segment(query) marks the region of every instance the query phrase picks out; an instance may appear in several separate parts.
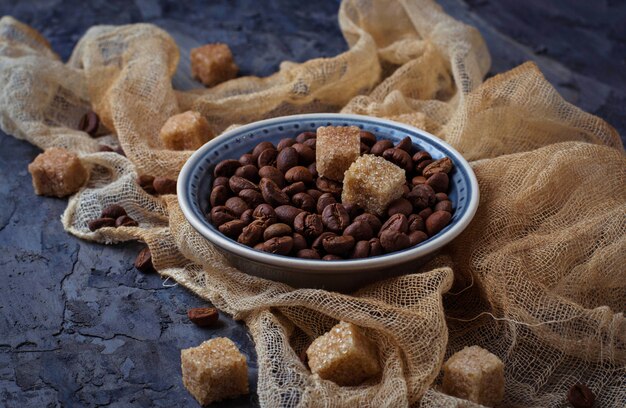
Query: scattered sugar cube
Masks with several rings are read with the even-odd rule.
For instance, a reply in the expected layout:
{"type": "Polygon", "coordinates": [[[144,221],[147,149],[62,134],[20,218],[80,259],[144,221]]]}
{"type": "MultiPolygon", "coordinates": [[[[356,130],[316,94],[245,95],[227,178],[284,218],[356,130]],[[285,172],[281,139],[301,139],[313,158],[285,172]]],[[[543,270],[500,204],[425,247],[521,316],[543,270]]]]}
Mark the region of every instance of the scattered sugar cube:
{"type": "Polygon", "coordinates": [[[332,381],[342,386],[355,386],[367,379],[380,373],[381,369],[378,360],[376,347],[362,332],[358,327],[351,323],[340,322],[328,332],[314,340],[307,350],[308,363],[312,372],[318,374],[321,378],[332,381]]]}
{"type": "Polygon", "coordinates": [[[209,140],[214,136],[208,122],[200,113],[193,111],[188,111],[175,115],[169,118],[163,126],[160,132],[160,137],[167,149],[176,150],[196,150],[209,140]]]}
{"type": "Polygon", "coordinates": [[[365,155],[358,158],[349,168],[345,175],[342,196],[342,202],[355,204],[360,206],[369,212],[379,215],[384,214],[390,202],[402,196],[404,191],[402,186],[406,183],[405,174],[405,170],[388,161],[381,157],[373,155],[365,155]]]}
{"type": "Polygon", "coordinates": [[[246,357],[240,352],[235,344],[229,338],[215,338],[204,342],[197,347],[181,350],[181,363],[183,379],[183,384],[199,403],[204,406],[216,401],[248,393],[248,383],[246,357]]]}
{"type": "Polygon", "coordinates": [[[205,45],[191,50],[191,67],[193,77],[199,80],[206,86],[213,86],[235,77],[238,71],[238,66],[234,63],[231,51],[227,45],[222,43],[214,43],[205,45]]]}
{"type": "Polygon", "coordinates": [[[36,157],[34,161],[29,164],[28,169],[32,176],[32,183],[36,194],[48,196],[64,197],[76,193],[86,181],[88,177],[88,172],[76,154],[61,148],[50,148],[36,157]]]}
{"type": "Polygon", "coordinates": [[[478,346],[467,347],[451,356],[444,365],[443,391],[447,394],[487,406],[493,407],[501,401],[504,395],[504,364],[497,356],[478,346]]]}
{"type": "Polygon", "coordinates": [[[316,153],[316,168],[319,175],[333,180],[340,181],[344,180],[344,173],[350,166],[360,156],[360,129],[355,126],[344,127],[336,126],[328,126],[317,128],[316,153]]]}

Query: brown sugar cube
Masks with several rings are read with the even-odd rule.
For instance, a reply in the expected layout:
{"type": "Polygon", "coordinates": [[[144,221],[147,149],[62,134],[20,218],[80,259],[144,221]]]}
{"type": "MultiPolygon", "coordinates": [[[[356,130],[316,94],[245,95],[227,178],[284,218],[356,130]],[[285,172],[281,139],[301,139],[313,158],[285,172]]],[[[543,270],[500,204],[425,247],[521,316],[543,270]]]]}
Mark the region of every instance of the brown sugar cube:
{"type": "Polygon", "coordinates": [[[238,71],[238,66],[234,63],[231,51],[227,45],[222,43],[214,43],[205,45],[191,50],[191,67],[193,77],[197,79],[205,85],[210,87],[235,77],[238,71]]]}
{"type": "Polygon", "coordinates": [[[340,322],[328,332],[314,340],[307,350],[308,363],[312,372],[318,374],[321,378],[332,381],[342,386],[355,386],[367,379],[380,373],[381,369],[378,360],[376,347],[362,332],[358,327],[351,323],[340,322]]]}
{"type": "Polygon", "coordinates": [[[451,356],[444,365],[443,391],[447,394],[487,406],[493,407],[501,401],[504,395],[504,364],[497,356],[478,346],[467,347],[451,356]]]}
{"type": "Polygon", "coordinates": [[[402,186],[406,183],[405,170],[379,156],[371,155],[365,155],[358,158],[349,168],[345,175],[342,196],[342,203],[346,202],[358,205],[367,211],[379,215],[384,214],[389,204],[396,199],[402,196],[404,191],[402,186]]]}
{"type": "Polygon", "coordinates": [[[77,155],[62,148],[50,148],[37,156],[33,162],[29,164],[28,169],[32,176],[32,182],[36,194],[48,196],[64,197],[76,193],[86,181],[88,177],[88,172],[81,162],[77,155]]]}
{"type": "Polygon", "coordinates": [[[176,150],[196,150],[209,140],[214,136],[208,122],[200,113],[193,111],[188,111],[175,115],[169,118],[162,127],[160,133],[160,137],[167,149],[176,150]]]}
{"type": "Polygon", "coordinates": [[[317,128],[316,153],[316,168],[319,175],[333,180],[340,181],[344,180],[344,173],[350,166],[360,155],[360,129],[355,126],[344,127],[336,126],[328,126],[317,128]]]}
{"type": "Polygon", "coordinates": [[[199,346],[181,350],[181,366],[184,385],[197,401],[204,406],[216,401],[248,393],[247,365],[245,356],[241,354],[236,345],[229,338],[215,338],[204,342],[199,346]]]}

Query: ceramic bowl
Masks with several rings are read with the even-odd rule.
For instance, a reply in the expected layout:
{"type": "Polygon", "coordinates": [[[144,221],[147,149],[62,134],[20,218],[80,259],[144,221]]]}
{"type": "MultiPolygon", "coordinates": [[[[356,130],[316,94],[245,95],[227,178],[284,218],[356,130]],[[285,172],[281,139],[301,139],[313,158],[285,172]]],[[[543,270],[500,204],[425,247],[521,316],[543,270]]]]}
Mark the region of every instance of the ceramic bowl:
{"type": "Polygon", "coordinates": [[[400,274],[413,272],[430,257],[456,237],[468,226],[476,211],[479,200],[479,191],[475,175],[466,160],[449,145],[438,138],[424,131],[404,124],[368,116],[323,113],[288,116],[259,121],[233,129],[210,141],[195,152],[185,164],[178,178],[177,190],[179,203],[186,218],[193,227],[223,253],[232,264],[243,272],[264,278],[283,282],[295,287],[307,287],[346,292],[352,291],[366,284],[400,274]],[[415,148],[428,151],[435,160],[447,155],[453,162],[454,167],[450,174],[449,199],[453,202],[454,213],[449,225],[433,237],[413,247],[393,253],[362,259],[335,261],[311,260],[265,253],[240,244],[224,235],[208,222],[205,215],[210,208],[209,199],[215,165],[224,159],[238,159],[241,155],[250,151],[260,142],[269,141],[275,144],[282,138],[293,137],[304,131],[315,131],[319,126],[354,126],[373,133],[380,139],[389,139],[395,143],[407,136],[411,137],[415,148]]]}

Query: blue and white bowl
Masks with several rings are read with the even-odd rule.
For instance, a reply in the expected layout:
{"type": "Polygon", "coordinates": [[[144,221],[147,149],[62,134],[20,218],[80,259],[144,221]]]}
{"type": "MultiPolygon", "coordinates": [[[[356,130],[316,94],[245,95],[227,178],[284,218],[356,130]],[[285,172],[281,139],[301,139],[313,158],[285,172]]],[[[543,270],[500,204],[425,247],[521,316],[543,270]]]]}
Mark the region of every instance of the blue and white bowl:
{"type": "Polygon", "coordinates": [[[186,218],[195,229],[221,251],[235,267],[249,274],[286,283],[294,287],[308,287],[347,292],[352,291],[366,284],[400,274],[412,273],[432,255],[460,234],[468,225],[476,212],[479,200],[479,192],[476,177],[466,160],[448,144],[427,132],[404,124],[368,116],[323,113],[286,116],[255,122],[229,131],[210,141],[196,151],[185,164],[178,178],[177,190],[179,203],[186,218]],[[270,141],[276,145],[281,138],[294,137],[302,131],[315,131],[319,126],[355,126],[374,133],[378,139],[389,139],[395,144],[405,137],[410,136],[416,149],[425,150],[435,159],[447,156],[453,161],[454,167],[450,174],[449,198],[453,204],[454,212],[450,224],[433,237],[413,247],[393,253],[362,259],[331,261],[303,259],[260,252],[239,243],[223,234],[206,220],[205,214],[210,208],[209,199],[215,165],[226,159],[237,159],[263,141],[270,141]]]}

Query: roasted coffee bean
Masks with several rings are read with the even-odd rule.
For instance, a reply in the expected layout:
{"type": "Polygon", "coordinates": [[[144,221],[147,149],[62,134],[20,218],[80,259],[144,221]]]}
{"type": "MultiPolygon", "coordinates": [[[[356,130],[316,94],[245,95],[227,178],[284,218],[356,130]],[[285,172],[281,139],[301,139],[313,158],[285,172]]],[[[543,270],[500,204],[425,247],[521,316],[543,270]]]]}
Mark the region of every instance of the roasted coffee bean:
{"type": "Polygon", "coordinates": [[[78,126],[78,130],[88,133],[92,137],[96,135],[99,127],[100,121],[99,117],[94,111],[89,111],[82,116],[79,122],[78,126]]]}
{"type": "Polygon", "coordinates": [[[453,166],[451,159],[447,157],[442,158],[437,160],[431,163],[423,169],[422,173],[427,179],[436,173],[449,173],[453,166]]]}
{"type": "Polygon", "coordinates": [[[362,155],[369,154],[370,152],[370,146],[369,146],[366,144],[361,142],[360,145],[360,154],[362,155]]]}
{"type": "Polygon", "coordinates": [[[230,196],[230,192],[229,188],[222,186],[216,186],[211,192],[209,200],[211,207],[219,206],[224,205],[226,201],[230,196]]]}
{"type": "Polygon", "coordinates": [[[296,207],[308,212],[316,212],[316,203],[314,199],[306,193],[302,192],[295,194],[292,198],[292,202],[296,207]]]}
{"type": "MultiPolygon", "coordinates": [[[[271,149],[276,150],[273,144],[272,143],[267,141],[263,141],[256,146],[255,147],[252,152],[252,154],[258,161],[258,158],[263,151],[267,149],[271,149]]],[[[259,166],[259,168],[261,167],[263,166],[259,166]]]]}
{"type": "Polygon", "coordinates": [[[411,188],[406,184],[405,184],[401,187],[403,188],[403,192],[402,197],[406,197],[406,195],[410,192],[411,188]]]}
{"type": "Polygon", "coordinates": [[[436,234],[448,225],[451,219],[451,213],[446,211],[435,211],[426,219],[425,224],[426,230],[429,236],[432,236],[436,234]]]}
{"type": "Polygon", "coordinates": [[[193,308],[188,310],[187,313],[189,320],[198,326],[203,327],[212,327],[218,322],[219,318],[219,311],[215,308],[210,308],[200,307],[198,308],[193,308]]]}
{"type": "Polygon", "coordinates": [[[448,195],[445,193],[436,193],[435,195],[436,199],[438,202],[448,200],[448,195]]]}
{"type": "Polygon", "coordinates": [[[377,234],[379,231],[382,225],[382,223],[379,218],[375,215],[370,213],[364,213],[354,218],[354,221],[363,221],[369,224],[373,232],[373,234],[377,234]]]}
{"type": "Polygon", "coordinates": [[[254,155],[247,153],[239,157],[239,161],[242,166],[250,165],[254,165],[256,168],[257,161],[254,155]]]}
{"type": "Polygon", "coordinates": [[[344,258],[340,256],[332,254],[327,254],[321,259],[327,261],[332,261],[343,260],[344,258]]]}
{"type": "Polygon", "coordinates": [[[259,180],[258,170],[256,166],[252,165],[245,165],[243,166],[238,168],[235,172],[235,176],[241,177],[246,179],[254,183],[258,182],[259,180]]]}
{"type": "Polygon", "coordinates": [[[417,175],[423,175],[423,172],[424,168],[425,168],[433,162],[433,160],[424,160],[416,164],[414,168],[417,175]]]}
{"type": "Polygon", "coordinates": [[[306,185],[302,182],[298,182],[291,184],[281,190],[289,196],[293,196],[296,194],[304,192],[306,189],[306,185]]]}
{"type": "Polygon", "coordinates": [[[321,216],[323,224],[327,229],[333,232],[340,233],[350,224],[350,219],[349,215],[342,204],[336,203],[335,204],[331,204],[325,207],[323,211],[321,216]]]}
{"type": "Polygon", "coordinates": [[[322,177],[318,177],[316,181],[316,186],[321,192],[326,193],[332,193],[335,197],[339,197],[341,194],[343,186],[342,183],[322,177]]]}
{"type": "Polygon", "coordinates": [[[445,200],[437,203],[434,208],[434,211],[446,211],[450,213],[452,213],[453,209],[451,201],[447,200],[445,200]]]}
{"type": "Polygon", "coordinates": [[[223,206],[227,207],[238,219],[242,215],[245,210],[249,209],[249,207],[243,199],[239,197],[230,197],[223,206]]]}
{"type": "Polygon", "coordinates": [[[331,204],[333,204],[337,202],[334,196],[330,193],[324,193],[318,198],[316,206],[317,212],[321,214],[326,207],[331,204]]]}
{"type": "Polygon", "coordinates": [[[421,176],[416,176],[412,178],[411,182],[413,186],[415,186],[421,184],[425,184],[427,180],[426,179],[425,177],[421,176]]]}
{"type": "Polygon", "coordinates": [[[302,143],[304,145],[309,147],[314,150],[316,149],[316,138],[310,138],[312,139],[308,139],[302,143]]]}
{"type": "Polygon", "coordinates": [[[410,155],[406,151],[399,149],[391,148],[384,151],[382,156],[387,160],[395,164],[399,167],[403,169],[407,172],[411,171],[413,164],[410,155]]]}
{"type": "Polygon", "coordinates": [[[241,167],[242,164],[237,160],[231,159],[227,159],[229,160],[224,160],[217,164],[214,170],[214,177],[229,177],[233,176],[237,168],[241,167]]]}
{"type": "Polygon", "coordinates": [[[298,154],[296,150],[292,147],[287,147],[279,151],[276,160],[276,166],[280,171],[284,173],[293,167],[298,166],[298,154]]]}
{"type": "Polygon", "coordinates": [[[306,249],[308,246],[306,239],[302,235],[298,233],[294,233],[292,236],[293,240],[293,247],[292,251],[297,252],[303,249],[306,249]]]}
{"type": "Polygon", "coordinates": [[[343,235],[349,235],[354,237],[358,241],[367,240],[371,239],[374,235],[371,226],[367,222],[363,221],[356,221],[351,224],[343,231],[343,235]]]}
{"type": "Polygon", "coordinates": [[[396,144],[395,148],[398,149],[404,150],[406,152],[410,154],[411,152],[412,146],[412,142],[411,138],[408,136],[404,138],[401,141],[396,144]]]}
{"type": "Polygon", "coordinates": [[[240,243],[249,246],[254,246],[262,239],[264,231],[266,226],[263,220],[256,220],[251,223],[245,227],[243,229],[237,240],[240,243]]]}
{"type": "Polygon", "coordinates": [[[420,150],[413,155],[412,158],[413,161],[416,165],[425,160],[432,160],[432,158],[430,154],[426,151],[422,150],[420,150]]]}
{"type": "Polygon", "coordinates": [[[229,189],[227,190],[230,192],[229,182],[229,178],[227,177],[225,177],[221,176],[223,177],[218,177],[214,179],[213,186],[213,188],[215,188],[219,186],[223,186],[229,189]]]}
{"type": "Polygon", "coordinates": [[[259,190],[259,187],[254,183],[244,178],[237,176],[232,176],[229,181],[229,187],[232,192],[237,195],[243,190],[246,189],[259,190]]]}
{"type": "Polygon", "coordinates": [[[408,218],[408,228],[409,232],[420,231],[425,231],[425,224],[423,218],[416,214],[411,214],[408,218]]]}
{"type": "Polygon", "coordinates": [[[277,214],[275,210],[271,205],[265,203],[257,206],[254,210],[252,215],[255,220],[262,221],[266,227],[273,224],[277,222],[277,214]]]}
{"type": "Polygon", "coordinates": [[[285,180],[291,183],[297,182],[312,183],[313,177],[307,167],[301,166],[297,166],[290,168],[285,174],[285,180]]]}
{"type": "Polygon", "coordinates": [[[281,255],[288,255],[291,251],[293,247],[293,241],[292,237],[288,236],[281,236],[279,237],[275,237],[265,241],[264,245],[265,251],[271,253],[281,255]]]}
{"type": "Polygon", "coordinates": [[[311,149],[310,147],[300,143],[297,143],[292,146],[297,151],[299,158],[299,163],[303,165],[307,165],[311,163],[315,162],[316,158],[315,150],[311,149]]]}
{"type": "Polygon", "coordinates": [[[368,241],[369,247],[369,256],[378,256],[383,254],[384,253],[384,249],[381,244],[379,239],[377,238],[373,238],[368,241]]]}
{"type": "Polygon", "coordinates": [[[134,267],[138,270],[143,273],[155,273],[156,271],[152,260],[150,248],[146,247],[139,253],[134,262],[134,267]]]}
{"type": "Polygon", "coordinates": [[[296,143],[303,143],[307,140],[314,138],[316,138],[316,132],[304,131],[306,132],[302,132],[296,136],[296,143]]]}
{"type": "Polygon", "coordinates": [[[243,199],[250,208],[255,208],[259,205],[265,203],[262,195],[259,191],[251,189],[244,189],[239,192],[238,196],[243,199]]]}
{"type": "Polygon", "coordinates": [[[405,215],[399,213],[391,216],[382,226],[379,232],[378,236],[381,237],[382,233],[388,230],[404,233],[408,232],[408,221],[405,215]]]}
{"type": "Polygon", "coordinates": [[[253,246],[253,249],[258,251],[265,252],[266,252],[265,245],[264,241],[259,243],[253,246]]]}
{"type": "Polygon", "coordinates": [[[349,235],[343,236],[328,236],[322,239],[322,244],[325,251],[330,254],[337,255],[343,255],[347,254],[354,248],[355,242],[355,238],[349,235]]]}
{"type": "Polygon", "coordinates": [[[237,219],[225,223],[219,226],[218,230],[225,235],[236,239],[242,232],[244,228],[248,225],[246,222],[239,219],[237,219]]]}
{"type": "Polygon", "coordinates": [[[393,148],[393,143],[389,140],[383,139],[385,140],[380,140],[378,141],[372,146],[369,153],[378,156],[382,156],[385,150],[392,148],[393,148]]]}
{"type": "Polygon", "coordinates": [[[293,206],[289,205],[284,205],[275,208],[275,213],[278,220],[283,223],[293,226],[294,224],[294,220],[298,214],[302,212],[302,210],[293,206]]]}
{"type": "Polygon", "coordinates": [[[210,212],[210,216],[212,224],[218,227],[223,224],[230,221],[231,221],[237,218],[234,215],[231,210],[224,206],[218,206],[212,208],[210,212]]]}
{"type": "Polygon", "coordinates": [[[284,174],[275,167],[271,166],[265,166],[259,169],[259,178],[266,178],[270,179],[275,182],[278,186],[282,188],[285,183],[284,174]]]}
{"type": "Polygon", "coordinates": [[[410,247],[410,239],[408,235],[402,232],[395,230],[388,229],[388,230],[383,231],[380,237],[380,242],[382,246],[387,253],[398,251],[410,247]]]}
{"type": "Polygon", "coordinates": [[[250,223],[254,220],[253,214],[254,210],[253,209],[249,209],[243,212],[239,219],[244,222],[245,222],[246,225],[250,223]]]}
{"type": "Polygon", "coordinates": [[[434,205],[436,201],[435,194],[434,190],[430,186],[426,184],[421,184],[414,187],[406,196],[406,197],[416,209],[420,210],[430,206],[434,205]]]}
{"type": "Polygon", "coordinates": [[[265,201],[269,204],[275,207],[278,206],[290,204],[290,200],[287,194],[282,191],[275,182],[270,179],[262,178],[259,184],[260,190],[262,194],[265,201]]]}
{"type": "Polygon", "coordinates": [[[414,246],[428,239],[428,235],[425,232],[421,231],[413,231],[408,234],[410,243],[410,246],[414,246]]]}
{"type": "Polygon", "coordinates": [[[449,184],[449,178],[447,174],[443,172],[439,172],[434,174],[428,178],[426,184],[432,187],[435,193],[440,193],[444,192],[444,193],[448,190],[449,184]]]}
{"type": "Polygon", "coordinates": [[[263,239],[266,241],[272,238],[290,235],[292,234],[292,230],[290,226],[284,223],[275,223],[266,228],[264,232],[263,239]]]}
{"type": "Polygon", "coordinates": [[[136,227],[139,225],[137,221],[126,215],[122,215],[116,219],[115,224],[116,227],[136,227]]]}
{"type": "Polygon", "coordinates": [[[592,391],[589,387],[583,384],[576,384],[569,389],[567,395],[567,399],[570,404],[575,408],[592,408],[594,405],[596,397],[592,391]]]}
{"type": "Polygon", "coordinates": [[[360,133],[360,142],[365,144],[371,147],[375,144],[377,140],[375,135],[372,133],[368,131],[361,130],[360,133]]]}
{"type": "Polygon", "coordinates": [[[153,185],[154,180],[154,176],[148,175],[142,175],[137,178],[137,182],[143,190],[152,195],[156,193],[156,192],[153,185]]]}
{"type": "Polygon", "coordinates": [[[298,251],[297,251],[296,255],[298,258],[307,259],[321,259],[320,255],[319,254],[316,250],[306,248],[308,249],[302,249],[298,251]]]}
{"type": "Polygon", "coordinates": [[[104,227],[115,227],[116,220],[112,218],[104,217],[106,218],[99,218],[91,220],[88,223],[88,227],[91,232],[92,230],[92,232],[104,227]]]}
{"type": "Polygon", "coordinates": [[[317,166],[316,168],[316,163],[311,163],[307,168],[311,174],[313,178],[317,178],[318,177],[317,166]]]}
{"type": "Polygon", "coordinates": [[[317,202],[322,195],[323,193],[320,191],[316,189],[309,189],[305,192],[313,197],[316,201],[317,202]]]}
{"type": "Polygon", "coordinates": [[[276,147],[279,152],[285,148],[287,147],[291,147],[292,145],[296,143],[296,141],[292,138],[284,138],[280,140],[276,147]]]}
{"type": "Polygon", "coordinates": [[[355,246],[350,255],[350,258],[354,259],[361,258],[367,258],[369,255],[369,242],[367,241],[358,241],[355,245],[355,246]]]}
{"type": "Polygon", "coordinates": [[[295,231],[301,234],[306,238],[310,240],[320,235],[323,231],[323,224],[320,215],[316,214],[311,214],[304,211],[298,214],[294,220],[294,227],[295,231]]]}
{"type": "Polygon", "coordinates": [[[164,177],[159,176],[154,178],[153,185],[154,189],[156,193],[161,195],[172,194],[176,194],[176,180],[164,177]]]}
{"type": "Polygon", "coordinates": [[[413,206],[410,201],[404,198],[398,198],[390,203],[387,210],[388,217],[399,213],[403,214],[408,217],[413,211],[413,206]]]}
{"type": "Polygon", "coordinates": [[[127,214],[126,210],[121,206],[116,204],[112,204],[104,208],[101,213],[101,218],[110,218],[117,219],[117,218],[127,214]]]}
{"type": "Polygon", "coordinates": [[[257,164],[258,168],[266,166],[275,166],[278,153],[276,149],[266,149],[262,151],[259,155],[257,160],[257,164]]]}
{"type": "Polygon", "coordinates": [[[314,249],[320,253],[324,251],[322,242],[324,238],[331,236],[335,236],[337,235],[331,232],[327,231],[321,234],[314,240],[313,241],[310,248],[314,249]]]}
{"type": "Polygon", "coordinates": [[[426,208],[417,213],[423,220],[426,220],[433,212],[434,211],[430,208],[426,208]]]}
{"type": "Polygon", "coordinates": [[[360,215],[365,212],[364,211],[361,207],[355,204],[347,202],[346,202],[342,204],[346,210],[351,219],[355,218],[356,216],[360,215]]]}

